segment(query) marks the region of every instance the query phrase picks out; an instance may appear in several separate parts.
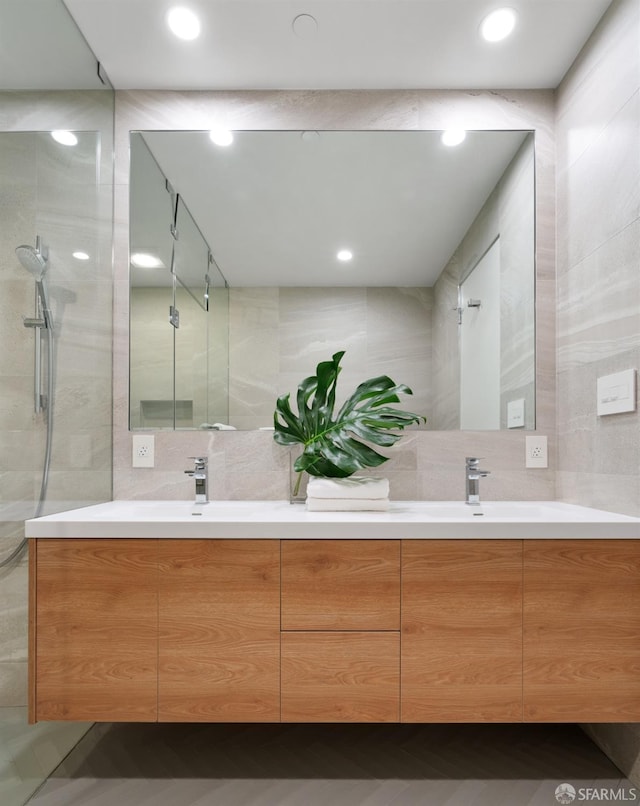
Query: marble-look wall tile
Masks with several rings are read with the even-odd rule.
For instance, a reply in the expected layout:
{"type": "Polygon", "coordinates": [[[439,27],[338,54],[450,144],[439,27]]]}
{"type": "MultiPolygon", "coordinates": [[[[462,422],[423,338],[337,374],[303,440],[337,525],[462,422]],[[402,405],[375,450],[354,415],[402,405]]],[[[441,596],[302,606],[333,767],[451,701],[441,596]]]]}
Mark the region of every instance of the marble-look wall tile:
{"type": "Polygon", "coordinates": [[[638,504],[637,487],[632,480],[640,475],[640,416],[637,412],[598,418],[596,408],[596,383],[598,376],[640,366],[640,154],[640,56],[637,49],[640,30],[640,2],[616,0],[558,92],[559,163],[558,168],[558,409],[559,466],[558,493],[564,499],[617,511],[637,511],[638,504]],[[611,93],[611,80],[624,58],[634,67],[634,77],[624,72],[622,84],[611,93]],[[571,139],[581,136],[586,120],[597,122],[597,132],[575,147],[571,139]],[[612,480],[620,478],[619,487],[612,480]]]}
{"type": "Polygon", "coordinates": [[[610,358],[640,346],[640,279],[638,269],[638,245],[640,241],[640,218],[609,239],[605,241],[587,257],[574,264],[565,263],[558,279],[558,371],[563,372],[570,368],[610,358]]]}
{"type": "Polygon", "coordinates": [[[2,640],[0,644],[0,664],[17,661],[23,662],[27,660],[27,634],[28,568],[25,563],[21,563],[9,571],[0,571],[0,611],[3,621],[2,640]]]}
{"type": "Polygon", "coordinates": [[[594,724],[581,726],[590,737],[603,751],[609,758],[613,759],[619,768],[625,771],[628,778],[637,785],[640,780],[640,725],[636,723],[630,724],[594,724]]]}
{"type": "Polygon", "coordinates": [[[616,415],[598,416],[596,409],[596,386],[598,377],[620,371],[640,367],[640,348],[621,352],[617,356],[582,364],[559,373],[558,382],[559,401],[558,435],[562,449],[559,459],[559,470],[587,472],[628,475],[640,472],[640,410],[616,415]]]}
{"type": "Polygon", "coordinates": [[[640,153],[638,149],[638,122],[640,115],[640,92],[636,92],[613,117],[592,144],[570,166],[558,165],[558,261],[572,267],[637,219],[640,214],[640,153]]]}
{"type": "MultiPolygon", "coordinates": [[[[558,454],[557,490],[560,500],[640,517],[640,412],[597,417],[596,381],[599,376],[623,369],[640,367],[640,148],[640,0],[614,0],[557,92],[558,178],[558,454]]],[[[585,728],[626,775],[640,785],[640,744],[635,725],[590,725],[585,728]]]]}
{"type": "Polygon", "coordinates": [[[27,661],[12,661],[8,662],[0,662],[0,692],[2,692],[2,707],[23,706],[27,703],[28,692],[27,688],[28,682],[28,676],[27,661]]]}
{"type": "MultiPolygon", "coordinates": [[[[2,147],[0,151],[0,179],[3,189],[2,199],[6,199],[5,194],[15,191],[27,194],[32,193],[35,187],[37,166],[36,159],[36,140],[37,134],[22,131],[18,132],[7,131],[0,128],[2,147]]],[[[5,248],[4,238],[0,248],[5,248]]]]}
{"type": "Polygon", "coordinates": [[[563,80],[557,91],[557,157],[559,165],[569,167],[598,139],[611,120],[637,91],[640,71],[640,24],[638,12],[638,0],[615,0],[610,6],[599,25],[563,80]]]}

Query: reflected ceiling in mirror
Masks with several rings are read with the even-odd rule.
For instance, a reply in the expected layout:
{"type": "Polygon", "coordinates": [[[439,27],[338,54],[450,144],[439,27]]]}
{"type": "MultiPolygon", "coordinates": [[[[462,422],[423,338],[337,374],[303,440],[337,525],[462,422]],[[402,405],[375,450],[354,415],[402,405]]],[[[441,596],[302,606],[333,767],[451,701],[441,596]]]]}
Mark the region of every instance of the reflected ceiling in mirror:
{"type": "Polygon", "coordinates": [[[230,146],[216,146],[204,131],[143,132],[144,140],[168,180],[185,201],[212,250],[217,263],[231,286],[432,286],[524,140],[527,132],[470,131],[458,147],[445,147],[439,131],[383,131],[237,131],[230,146]],[[339,249],[349,249],[354,257],[348,264],[335,259],[339,249]]]}

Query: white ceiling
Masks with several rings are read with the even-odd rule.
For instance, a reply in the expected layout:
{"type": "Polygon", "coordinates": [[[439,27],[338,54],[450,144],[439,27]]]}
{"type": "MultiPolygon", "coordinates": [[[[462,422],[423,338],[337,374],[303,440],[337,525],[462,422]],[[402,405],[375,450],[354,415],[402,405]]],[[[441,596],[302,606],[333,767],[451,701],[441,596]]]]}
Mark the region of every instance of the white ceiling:
{"type": "Polygon", "coordinates": [[[491,46],[479,39],[478,28],[484,14],[502,3],[497,0],[71,0],[69,0],[65,2],[116,88],[201,89],[500,88],[551,88],[556,87],[611,0],[505,0],[519,14],[519,24],[510,41],[491,46]],[[172,5],[187,5],[202,18],[202,34],[195,42],[178,41],[167,29],[163,16],[172,5]],[[317,35],[309,40],[295,35],[291,24],[299,14],[311,15],[317,22],[317,35]]]}
{"type": "MultiPolygon", "coordinates": [[[[520,15],[516,31],[509,40],[492,46],[479,40],[478,27],[483,15],[500,4],[500,0],[65,0],[68,10],[116,89],[203,89],[484,88],[556,88],[611,0],[504,0],[520,15]],[[167,9],[178,2],[198,11],[202,19],[202,35],[194,42],[179,41],[168,32],[164,20],[167,9]],[[318,35],[310,39],[298,37],[292,29],[293,20],[302,13],[315,17],[318,35]]],[[[0,89],[83,89],[97,87],[95,63],[74,25],[69,23],[62,0],[0,0],[0,89]]]]}

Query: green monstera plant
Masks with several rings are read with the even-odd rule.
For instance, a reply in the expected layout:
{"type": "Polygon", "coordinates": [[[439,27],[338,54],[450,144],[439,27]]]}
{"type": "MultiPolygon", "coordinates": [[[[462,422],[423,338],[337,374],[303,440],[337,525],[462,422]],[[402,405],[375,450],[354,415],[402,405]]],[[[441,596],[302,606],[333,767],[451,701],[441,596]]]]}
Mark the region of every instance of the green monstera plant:
{"type": "Polygon", "coordinates": [[[337,378],[341,370],[340,362],[346,351],[334,353],[331,361],[320,362],[316,369],[316,375],[305,378],[297,387],[297,416],[291,409],[289,393],[278,397],[274,417],[274,440],[284,446],[303,445],[302,453],[295,461],[294,468],[298,473],[294,496],[298,490],[303,471],[313,476],[333,478],[345,478],[364,468],[379,466],[388,459],[370,446],[388,447],[393,445],[403,436],[394,431],[426,420],[423,416],[393,408],[388,404],[398,403],[400,394],[412,394],[412,390],[404,384],[397,384],[387,376],[374,377],[360,384],[336,414],[334,414],[337,378]]]}

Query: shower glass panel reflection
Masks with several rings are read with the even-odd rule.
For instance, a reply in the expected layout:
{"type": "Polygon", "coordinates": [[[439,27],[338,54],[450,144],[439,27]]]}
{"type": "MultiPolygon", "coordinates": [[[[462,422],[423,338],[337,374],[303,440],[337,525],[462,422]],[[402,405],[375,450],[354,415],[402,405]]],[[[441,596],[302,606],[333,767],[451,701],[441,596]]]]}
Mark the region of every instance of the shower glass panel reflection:
{"type": "Polygon", "coordinates": [[[228,424],[228,287],[215,262],[212,252],[182,198],[168,182],[147,147],[142,135],[133,132],[131,137],[132,163],[130,207],[130,427],[154,429],[215,428],[228,424]]]}

